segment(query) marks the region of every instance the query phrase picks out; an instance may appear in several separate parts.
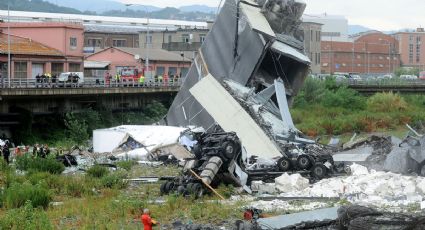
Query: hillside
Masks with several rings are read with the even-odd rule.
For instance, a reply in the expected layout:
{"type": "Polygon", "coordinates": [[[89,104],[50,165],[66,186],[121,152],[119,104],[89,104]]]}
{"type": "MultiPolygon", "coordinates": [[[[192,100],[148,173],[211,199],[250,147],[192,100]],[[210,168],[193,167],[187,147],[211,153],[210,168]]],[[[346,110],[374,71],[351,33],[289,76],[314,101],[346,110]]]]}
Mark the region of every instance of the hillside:
{"type": "MultiPolygon", "coordinates": [[[[31,0],[33,1],[25,0],[12,0],[14,1],[10,1],[10,10],[23,11],[43,12],[58,13],[62,13],[79,14],[84,13],[80,11],[72,8],[59,6],[56,5],[45,1],[39,0],[31,0]]],[[[7,10],[8,6],[7,1],[0,1],[0,9],[5,10],[7,10]]]]}
{"type": "MultiPolygon", "coordinates": [[[[10,5],[10,10],[40,12],[61,13],[76,14],[99,15],[107,16],[128,17],[134,17],[136,18],[147,17],[148,13],[143,6],[128,6],[112,1],[99,0],[87,1],[83,4],[81,10],[85,7],[85,11],[63,6],[59,6],[50,2],[39,0],[13,0],[10,5]],[[93,4],[94,2],[101,3],[109,2],[113,4],[103,9],[112,9],[101,13],[96,12],[100,7],[94,5],[103,5],[101,4],[93,4]],[[111,6],[118,6],[115,8],[111,8],[111,6]]],[[[188,11],[189,8],[185,8],[185,11],[176,8],[168,7],[164,9],[147,6],[150,18],[163,19],[185,20],[192,21],[200,21],[213,20],[216,14],[201,12],[209,9],[199,6],[194,6],[190,9],[194,10],[199,9],[199,11],[188,11]]],[[[7,10],[7,2],[0,1],[0,9],[7,10]]],[[[79,2],[82,0],[73,0],[79,2]]]]}

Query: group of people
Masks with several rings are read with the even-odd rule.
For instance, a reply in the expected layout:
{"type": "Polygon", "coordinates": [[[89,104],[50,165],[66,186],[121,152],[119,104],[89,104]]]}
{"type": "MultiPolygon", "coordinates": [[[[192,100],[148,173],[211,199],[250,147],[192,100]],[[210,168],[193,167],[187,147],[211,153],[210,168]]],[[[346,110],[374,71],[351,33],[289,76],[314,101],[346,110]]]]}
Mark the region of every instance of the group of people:
{"type": "Polygon", "coordinates": [[[34,144],[32,155],[33,153],[33,157],[38,157],[45,158],[50,154],[50,150],[47,144],[42,145],[36,144],[35,146],[34,144]]]}
{"type": "Polygon", "coordinates": [[[8,140],[5,140],[3,145],[1,146],[0,147],[0,151],[1,157],[2,155],[4,160],[8,165],[10,162],[10,144],[8,140]]]}
{"type": "Polygon", "coordinates": [[[39,74],[37,74],[35,78],[37,83],[56,83],[57,81],[57,75],[55,74],[52,75],[51,73],[45,73],[41,75],[39,74]]]}

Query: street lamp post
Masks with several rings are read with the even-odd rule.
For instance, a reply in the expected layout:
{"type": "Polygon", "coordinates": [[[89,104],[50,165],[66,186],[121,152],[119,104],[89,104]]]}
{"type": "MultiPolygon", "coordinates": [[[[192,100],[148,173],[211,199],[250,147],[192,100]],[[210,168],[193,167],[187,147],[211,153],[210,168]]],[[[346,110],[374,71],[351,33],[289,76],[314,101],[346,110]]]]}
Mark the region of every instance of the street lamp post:
{"type": "MultiPolygon", "coordinates": [[[[148,8],[144,5],[136,4],[126,4],[126,6],[130,6],[134,5],[143,6],[145,8],[147,15],[147,25],[146,42],[146,50],[145,67],[145,71],[149,71],[149,59],[150,45],[151,41],[149,40],[150,36],[150,17],[148,8]]],[[[145,74],[146,76],[146,73],[145,74]]]]}
{"type": "Polygon", "coordinates": [[[10,42],[10,1],[8,1],[8,88],[12,87],[11,86],[11,59],[10,42]]]}

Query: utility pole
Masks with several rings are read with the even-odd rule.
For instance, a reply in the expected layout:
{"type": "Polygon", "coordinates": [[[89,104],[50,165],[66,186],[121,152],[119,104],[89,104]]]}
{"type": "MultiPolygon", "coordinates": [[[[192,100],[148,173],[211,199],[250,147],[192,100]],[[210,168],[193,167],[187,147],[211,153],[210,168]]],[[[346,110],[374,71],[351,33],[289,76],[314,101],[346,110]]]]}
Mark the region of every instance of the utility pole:
{"type": "Polygon", "coordinates": [[[8,0],[8,88],[12,87],[11,86],[11,59],[10,42],[10,0],[8,0]]]}

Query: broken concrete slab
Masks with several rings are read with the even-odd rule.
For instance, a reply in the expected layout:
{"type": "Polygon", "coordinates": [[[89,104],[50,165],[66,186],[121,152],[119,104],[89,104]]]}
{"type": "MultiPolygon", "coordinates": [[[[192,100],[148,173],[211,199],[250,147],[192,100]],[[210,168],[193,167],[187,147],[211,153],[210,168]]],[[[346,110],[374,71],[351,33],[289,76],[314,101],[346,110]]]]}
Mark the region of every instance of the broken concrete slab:
{"type": "Polygon", "coordinates": [[[334,220],[338,218],[338,211],[339,207],[331,207],[333,208],[328,208],[311,211],[297,213],[268,218],[262,218],[258,220],[259,223],[268,226],[272,229],[279,229],[298,224],[304,222],[321,221],[328,220],[334,220]]]}
{"type": "Polygon", "coordinates": [[[200,82],[190,89],[190,92],[205,109],[226,132],[236,132],[248,154],[266,158],[272,158],[282,156],[278,148],[260,127],[243,108],[212,75],[208,75],[201,80],[200,82]]]}
{"type": "Polygon", "coordinates": [[[384,170],[396,173],[405,174],[411,174],[412,172],[416,172],[419,170],[419,166],[418,162],[417,162],[410,157],[410,151],[408,147],[395,147],[390,153],[387,157],[384,163],[384,170]]]}
{"type": "Polygon", "coordinates": [[[305,188],[309,187],[309,180],[303,177],[299,174],[295,174],[289,175],[288,173],[284,173],[283,175],[275,179],[276,187],[276,189],[280,191],[281,192],[291,192],[305,189],[305,188]]]}
{"type": "Polygon", "coordinates": [[[370,146],[363,146],[365,147],[361,147],[345,151],[339,152],[333,155],[333,158],[335,162],[363,162],[367,160],[367,158],[371,156],[373,152],[373,148],[370,146]]]}

